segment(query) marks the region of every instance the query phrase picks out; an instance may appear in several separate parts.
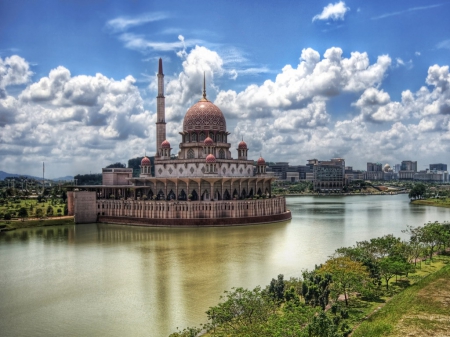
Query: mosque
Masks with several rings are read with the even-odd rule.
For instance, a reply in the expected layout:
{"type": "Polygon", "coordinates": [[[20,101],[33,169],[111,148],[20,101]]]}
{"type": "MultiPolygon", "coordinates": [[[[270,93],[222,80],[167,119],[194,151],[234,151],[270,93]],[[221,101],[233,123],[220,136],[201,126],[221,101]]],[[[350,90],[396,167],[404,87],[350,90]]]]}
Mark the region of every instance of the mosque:
{"type": "Polygon", "coordinates": [[[272,195],[271,185],[275,178],[267,173],[265,160],[261,157],[256,162],[248,159],[248,146],[243,140],[237,145],[237,160],[232,157],[225,117],[220,109],[207,99],[205,81],[203,79],[203,94],[200,100],[188,109],[184,118],[178,155],[173,157],[171,145],[166,138],[164,79],[162,59],[159,58],[156,135],[156,151],[153,171],[150,159],[145,156],[141,161],[139,177],[132,177],[132,169],[122,168],[106,168],[102,170],[103,184],[96,186],[76,186],[73,191],[68,193],[69,214],[73,214],[76,223],[99,222],[154,226],[209,226],[240,225],[284,221],[291,218],[291,213],[286,207],[286,202],[283,196],[272,195]]]}

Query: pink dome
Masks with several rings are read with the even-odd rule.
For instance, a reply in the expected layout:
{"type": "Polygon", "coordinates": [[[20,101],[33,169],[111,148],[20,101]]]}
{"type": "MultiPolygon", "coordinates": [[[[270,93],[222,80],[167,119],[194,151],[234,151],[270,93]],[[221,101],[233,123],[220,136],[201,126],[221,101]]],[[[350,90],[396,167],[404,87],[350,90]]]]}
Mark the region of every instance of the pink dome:
{"type": "Polygon", "coordinates": [[[209,136],[204,140],[204,145],[208,146],[212,146],[214,142],[213,141],[209,136]]]}
{"type": "Polygon", "coordinates": [[[209,154],[206,158],[206,163],[215,163],[216,161],[216,159],[214,155],[213,154],[209,154]]]}
{"type": "Polygon", "coordinates": [[[151,162],[149,158],[145,156],[142,160],[141,162],[141,166],[150,166],[151,164],[151,162]]]}
{"type": "Polygon", "coordinates": [[[197,130],[210,131],[208,130],[226,131],[226,121],[223,114],[219,108],[211,102],[207,100],[201,100],[189,108],[184,118],[183,125],[183,131],[186,132],[197,130]]]}
{"type": "Polygon", "coordinates": [[[266,164],[265,160],[261,157],[257,160],[257,164],[260,165],[265,165],[266,164]]]}
{"type": "Polygon", "coordinates": [[[247,144],[243,141],[241,141],[238,145],[238,149],[247,149],[247,144]]]}
{"type": "Polygon", "coordinates": [[[164,148],[170,148],[170,143],[166,140],[165,140],[161,143],[161,147],[164,148]]]}

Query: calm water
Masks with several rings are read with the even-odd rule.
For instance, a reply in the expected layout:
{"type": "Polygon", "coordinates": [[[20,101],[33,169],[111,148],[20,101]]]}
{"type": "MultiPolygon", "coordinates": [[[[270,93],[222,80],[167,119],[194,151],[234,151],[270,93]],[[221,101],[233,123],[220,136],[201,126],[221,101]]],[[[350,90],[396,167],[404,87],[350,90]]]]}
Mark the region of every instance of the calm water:
{"type": "Polygon", "coordinates": [[[301,275],[301,271],[323,261],[339,247],[352,245],[356,242],[391,233],[400,237],[407,224],[420,225],[426,222],[450,220],[450,209],[409,205],[407,195],[392,196],[334,197],[288,197],[288,205],[293,214],[293,220],[284,223],[244,227],[171,229],[167,228],[144,228],[98,224],[20,230],[0,234],[0,336],[166,336],[180,327],[193,326],[206,321],[205,310],[216,304],[222,292],[234,286],[251,287],[268,284],[272,278],[283,272],[286,278],[301,275]]]}

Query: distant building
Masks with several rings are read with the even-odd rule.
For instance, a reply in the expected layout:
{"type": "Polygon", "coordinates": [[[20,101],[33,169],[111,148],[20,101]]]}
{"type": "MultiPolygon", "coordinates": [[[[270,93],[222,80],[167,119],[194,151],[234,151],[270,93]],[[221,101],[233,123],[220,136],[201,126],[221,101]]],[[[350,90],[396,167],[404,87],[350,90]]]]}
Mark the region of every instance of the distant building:
{"type": "MultiPolygon", "coordinates": [[[[308,181],[307,173],[312,174],[312,167],[308,165],[298,165],[290,166],[288,162],[277,162],[275,163],[269,163],[267,168],[267,172],[270,173],[279,180],[292,181],[293,177],[297,181],[308,181]]],[[[311,177],[310,181],[312,180],[312,176],[311,177]]]]}
{"type": "Polygon", "coordinates": [[[313,184],[314,190],[321,192],[342,192],[345,182],[345,160],[341,158],[334,158],[329,161],[318,161],[317,159],[307,160],[309,165],[313,164],[313,184]]]}
{"type": "Polygon", "coordinates": [[[384,173],[382,169],[382,165],[383,164],[379,163],[368,162],[367,165],[367,170],[364,174],[364,179],[367,180],[384,180],[384,173]]]}
{"type": "Polygon", "coordinates": [[[363,180],[364,178],[364,172],[360,170],[353,170],[353,167],[348,166],[346,167],[345,168],[345,180],[348,184],[349,183],[356,180],[363,180]]]}
{"type": "Polygon", "coordinates": [[[430,170],[426,170],[417,172],[414,175],[414,180],[418,181],[433,182],[448,182],[448,172],[446,171],[430,170]]]}
{"type": "Polygon", "coordinates": [[[286,180],[286,171],[287,173],[289,167],[289,163],[287,162],[277,162],[273,163],[269,163],[268,165],[268,169],[267,171],[272,173],[273,176],[279,180],[286,180]]]}
{"type": "Polygon", "coordinates": [[[444,164],[440,163],[438,164],[430,164],[430,170],[433,171],[447,171],[447,164],[444,164]]]}
{"type": "Polygon", "coordinates": [[[414,180],[414,176],[417,171],[417,161],[402,161],[399,173],[399,180],[414,180]]]}

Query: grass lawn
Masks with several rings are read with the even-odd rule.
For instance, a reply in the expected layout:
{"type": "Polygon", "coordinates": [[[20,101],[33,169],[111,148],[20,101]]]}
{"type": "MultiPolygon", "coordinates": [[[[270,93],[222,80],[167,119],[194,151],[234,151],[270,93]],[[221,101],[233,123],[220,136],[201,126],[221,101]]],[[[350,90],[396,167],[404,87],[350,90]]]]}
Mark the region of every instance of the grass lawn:
{"type": "Polygon", "coordinates": [[[412,201],[412,204],[419,205],[424,205],[441,207],[445,207],[450,208],[450,198],[446,198],[444,199],[424,199],[416,200],[412,201]]]}
{"type": "Polygon", "coordinates": [[[74,224],[73,217],[69,217],[65,216],[66,217],[57,217],[44,219],[28,220],[23,221],[19,220],[6,221],[0,220],[0,228],[5,228],[6,230],[10,230],[22,228],[38,227],[47,226],[67,225],[74,224]]]}
{"type": "Polygon", "coordinates": [[[9,212],[13,218],[16,217],[18,212],[21,207],[25,207],[28,211],[28,215],[30,218],[36,216],[36,209],[41,209],[44,216],[47,214],[47,210],[50,205],[53,210],[53,215],[58,215],[58,209],[60,209],[62,215],[64,212],[64,208],[65,204],[61,202],[61,199],[57,199],[53,204],[51,200],[47,200],[44,202],[38,203],[37,199],[27,199],[23,200],[19,199],[15,202],[6,202],[2,205],[0,205],[0,220],[2,220],[5,213],[9,212]]]}
{"type": "Polygon", "coordinates": [[[417,273],[411,275],[410,279],[418,281],[395,296],[360,325],[352,334],[353,337],[398,336],[450,336],[450,281],[450,266],[448,257],[436,257],[431,264],[422,264],[422,269],[417,273]]]}

